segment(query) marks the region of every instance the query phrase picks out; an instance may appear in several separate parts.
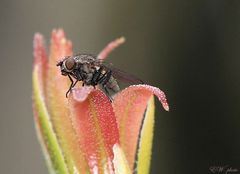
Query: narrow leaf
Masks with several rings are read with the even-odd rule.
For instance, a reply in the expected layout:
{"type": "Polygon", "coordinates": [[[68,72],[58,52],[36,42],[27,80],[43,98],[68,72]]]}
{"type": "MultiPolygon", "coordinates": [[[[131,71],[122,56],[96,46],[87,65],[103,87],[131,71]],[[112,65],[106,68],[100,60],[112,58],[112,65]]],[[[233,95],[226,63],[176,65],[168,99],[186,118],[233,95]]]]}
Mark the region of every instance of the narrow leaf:
{"type": "Polygon", "coordinates": [[[44,102],[44,98],[42,94],[43,92],[41,87],[42,81],[41,82],[42,79],[40,71],[41,67],[35,64],[33,74],[33,104],[35,119],[35,124],[37,131],[39,140],[41,144],[47,163],[49,167],[49,171],[55,171],[56,173],[63,174],[67,174],[68,172],[61,149],[60,148],[55,134],[50,121],[48,112],[44,102]]]}
{"type": "Polygon", "coordinates": [[[151,158],[152,150],[153,131],[154,127],[154,117],[155,109],[154,102],[154,98],[153,96],[149,99],[147,108],[146,110],[144,119],[140,135],[139,144],[137,155],[137,159],[136,164],[137,162],[137,168],[138,174],[145,174],[149,173],[150,167],[151,158]]]}

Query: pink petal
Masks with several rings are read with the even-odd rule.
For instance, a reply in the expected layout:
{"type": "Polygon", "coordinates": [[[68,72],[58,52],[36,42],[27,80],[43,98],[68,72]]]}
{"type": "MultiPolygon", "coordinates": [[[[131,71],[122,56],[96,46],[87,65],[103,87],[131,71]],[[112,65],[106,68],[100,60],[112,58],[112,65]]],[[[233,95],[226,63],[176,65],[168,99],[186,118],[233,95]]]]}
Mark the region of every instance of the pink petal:
{"type": "MultiPolygon", "coordinates": [[[[50,56],[49,63],[48,82],[47,86],[48,90],[48,94],[50,98],[52,96],[55,98],[60,97],[61,99],[64,98],[65,94],[63,91],[67,91],[69,87],[69,79],[61,75],[60,69],[56,65],[58,61],[62,59],[66,56],[72,55],[72,45],[71,41],[66,39],[64,32],[62,29],[58,29],[60,30],[53,30],[52,35],[51,41],[50,56]]],[[[65,102],[67,101],[66,99],[65,102]]]]}
{"type": "Polygon", "coordinates": [[[125,42],[125,38],[123,37],[121,37],[111,42],[99,53],[97,58],[101,60],[105,60],[112,51],[119,46],[125,42]]]}
{"type": "Polygon", "coordinates": [[[113,103],[114,112],[116,116],[119,127],[120,140],[120,144],[126,154],[128,160],[131,167],[131,169],[134,165],[135,156],[137,148],[138,139],[145,111],[149,100],[152,95],[156,95],[162,104],[165,110],[169,109],[167,101],[164,93],[158,88],[147,85],[134,85],[125,89],[115,96],[113,103]]]}
{"type": "Polygon", "coordinates": [[[34,59],[33,66],[36,67],[37,65],[38,75],[39,76],[38,78],[40,79],[41,91],[44,97],[46,93],[46,87],[45,89],[47,74],[48,67],[47,65],[48,61],[46,51],[44,45],[44,40],[43,36],[39,33],[36,33],[34,36],[34,42],[33,40],[34,48],[34,53],[33,51],[34,59]]]}
{"type": "Polygon", "coordinates": [[[90,167],[91,173],[104,173],[105,169],[109,174],[114,172],[112,160],[113,160],[113,145],[119,142],[119,135],[116,120],[111,103],[106,95],[100,90],[87,87],[83,87],[81,88],[73,90],[69,97],[69,105],[71,112],[71,116],[72,122],[77,134],[80,146],[84,153],[90,167]]]}
{"type": "Polygon", "coordinates": [[[69,87],[70,83],[69,79],[66,77],[61,75],[60,69],[56,65],[59,60],[66,56],[72,55],[72,46],[71,41],[67,40],[63,31],[64,30],[58,29],[60,30],[53,30],[52,34],[51,43],[48,75],[47,82],[47,104],[51,118],[51,121],[60,145],[62,150],[64,154],[65,160],[67,164],[70,171],[78,170],[81,173],[87,172],[88,166],[81,150],[78,143],[73,126],[72,127],[72,122],[70,118],[70,113],[68,105],[68,100],[65,95],[69,87]]]}

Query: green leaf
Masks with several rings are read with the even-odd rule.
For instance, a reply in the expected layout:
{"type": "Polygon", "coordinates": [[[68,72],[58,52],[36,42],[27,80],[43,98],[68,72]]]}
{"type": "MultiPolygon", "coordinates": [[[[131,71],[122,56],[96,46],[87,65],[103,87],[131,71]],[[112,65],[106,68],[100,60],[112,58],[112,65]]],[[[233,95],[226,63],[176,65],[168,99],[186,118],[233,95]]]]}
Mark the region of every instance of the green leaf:
{"type": "Polygon", "coordinates": [[[155,110],[154,101],[154,97],[152,96],[149,101],[148,104],[143,123],[141,131],[140,139],[139,144],[139,148],[137,154],[138,158],[137,164],[137,168],[138,174],[145,174],[149,173],[150,167],[151,157],[152,151],[152,147],[154,123],[154,116],[155,110]]]}
{"type": "Polygon", "coordinates": [[[44,150],[45,157],[47,161],[47,163],[49,167],[49,170],[52,174],[54,170],[57,174],[68,174],[68,170],[64,161],[64,157],[63,156],[55,134],[50,121],[49,118],[50,118],[46,108],[40,87],[38,75],[38,68],[36,65],[33,72],[33,98],[34,110],[35,114],[36,128],[38,133],[38,137],[44,150]]]}

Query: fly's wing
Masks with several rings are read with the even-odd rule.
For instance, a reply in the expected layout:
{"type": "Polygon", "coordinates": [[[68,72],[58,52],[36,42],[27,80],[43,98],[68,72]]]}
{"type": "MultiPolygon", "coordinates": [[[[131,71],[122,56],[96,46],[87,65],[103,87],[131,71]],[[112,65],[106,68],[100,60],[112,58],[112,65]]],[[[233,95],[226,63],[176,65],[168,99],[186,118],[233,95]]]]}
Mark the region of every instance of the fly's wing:
{"type": "Polygon", "coordinates": [[[108,64],[105,62],[104,61],[103,65],[112,71],[112,76],[117,79],[121,81],[126,82],[132,84],[144,84],[144,82],[140,79],[130,74],[119,69],[112,66],[112,64],[108,64]]]}
{"type": "Polygon", "coordinates": [[[138,78],[121,70],[116,68],[111,65],[113,64],[108,63],[101,59],[97,59],[96,56],[89,54],[79,54],[78,57],[82,57],[80,58],[85,60],[83,61],[86,61],[90,63],[92,63],[96,66],[103,66],[107,69],[110,69],[112,72],[112,76],[117,79],[121,81],[126,82],[132,84],[144,84],[144,82],[138,78]]]}

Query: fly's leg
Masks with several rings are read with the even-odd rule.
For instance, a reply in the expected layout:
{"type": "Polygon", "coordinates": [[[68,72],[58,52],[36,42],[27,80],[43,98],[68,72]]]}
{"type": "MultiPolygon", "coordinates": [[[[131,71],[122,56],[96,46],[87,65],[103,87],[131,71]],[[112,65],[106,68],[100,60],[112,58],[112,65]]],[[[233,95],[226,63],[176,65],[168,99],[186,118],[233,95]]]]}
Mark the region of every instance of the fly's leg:
{"type": "Polygon", "coordinates": [[[103,69],[103,67],[100,67],[100,69],[96,71],[95,72],[92,77],[92,78],[91,82],[94,87],[96,86],[101,78],[102,73],[101,73],[103,69]]]}
{"type": "Polygon", "coordinates": [[[108,90],[106,85],[109,80],[110,79],[112,74],[111,70],[107,71],[103,74],[102,73],[103,67],[99,67],[101,68],[93,74],[92,83],[92,87],[93,85],[95,89],[95,85],[100,84],[102,85],[103,89],[108,97],[109,97],[110,101],[112,102],[113,100],[108,90]]]}
{"type": "Polygon", "coordinates": [[[99,79],[99,83],[100,83],[104,86],[106,86],[107,83],[110,79],[112,75],[112,73],[110,69],[109,71],[108,71],[100,78],[99,79]]]}
{"type": "Polygon", "coordinates": [[[68,94],[76,84],[78,81],[78,80],[75,81],[75,83],[69,74],[68,76],[71,82],[71,84],[67,92],[66,93],[66,98],[68,98],[68,94]]]}
{"type": "Polygon", "coordinates": [[[78,80],[76,80],[72,86],[71,89],[77,84],[78,80]]]}
{"type": "Polygon", "coordinates": [[[73,80],[69,74],[68,76],[71,82],[71,84],[67,92],[66,93],[66,98],[68,98],[68,93],[71,91],[73,83],[74,83],[73,80]]]}
{"type": "Polygon", "coordinates": [[[101,83],[105,92],[109,98],[112,103],[113,99],[111,96],[111,95],[108,90],[106,85],[109,81],[111,77],[112,73],[110,70],[108,71],[99,79],[99,83],[101,83]]]}

